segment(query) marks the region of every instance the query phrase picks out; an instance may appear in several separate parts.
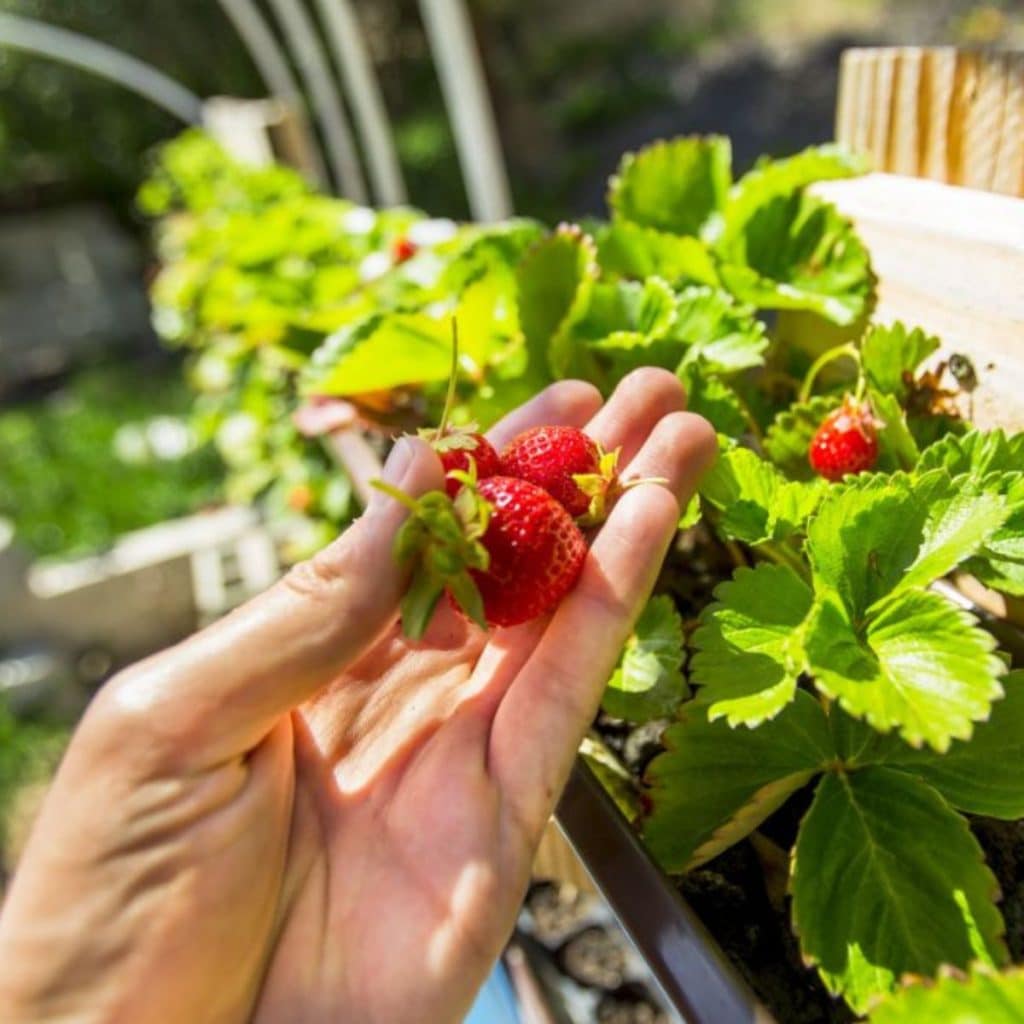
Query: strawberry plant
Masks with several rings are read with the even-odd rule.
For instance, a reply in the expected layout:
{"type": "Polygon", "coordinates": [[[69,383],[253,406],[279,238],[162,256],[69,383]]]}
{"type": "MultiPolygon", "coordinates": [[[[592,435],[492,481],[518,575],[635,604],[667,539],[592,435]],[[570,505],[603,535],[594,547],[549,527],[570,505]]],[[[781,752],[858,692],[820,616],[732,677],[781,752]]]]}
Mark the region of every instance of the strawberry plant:
{"type": "Polygon", "coordinates": [[[306,549],[331,536],[353,508],[347,484],[307,421],[356,423],[382,451],[395,433],[445,421],[435,441],[450,473],[448,491],[418,501],[401,550],[418,567],[406,618],[420,634],[446,589],[477,622],[518,622],[556,604],[578,573],[584,544],[570,514],[595,522],[620,489],[615,453],[600,453],[586,438],[543,429],[495,455],[477,432],[552,380],[579,376],[608,394],[633,368],[656,365],[675,373],[720,435],[720,457],[680,520],[680,535],[608,687],[586,753],[657,857],[688,894],[713,892],[707,919],[783,1019],[848,1020],[910,976],[1024,959],[1024,939],[1005,922],[1024,919],[1024,895],[990,836],[1024,819],[1024,679],[980,622],[935,586],[964,572],[1009,595],[1024,595],[1024,436],[977,430],[963,417],[961,393],[984,375],[957,356],[956,373],[936,361],[939,340],[912,326],[872,322],[876,285],[868,253],[849,222],[806,186],[863,171],[857,159],[831,146],[761,163],[734,181],[728,140],[714,137],[662,141],[624,158],[608,189],[608,220],[547,230],[528,220],[481,226],[432,221],[413,210],[374,211],[318,196],[283,170],[244,171],[194,134],[165,149],[146,200],[162,217],[157,238],[164,266],[154,286],[157,325],[191,354],[197,421],[226,454],[232,497],[264,500],[269,514],[303,521],[306,549]],[[760,891],[760,929],[790,920],[761,969],[743,934],[730,937],[724,893],[760,891]],[[537,514],[529,538],[503,518],[513,492],[537,514]],[[451,320],[461,339],[452,378],[451,320]],[[799,987],[808,1002],[799,1012],[786,1002],[799,987]]]}

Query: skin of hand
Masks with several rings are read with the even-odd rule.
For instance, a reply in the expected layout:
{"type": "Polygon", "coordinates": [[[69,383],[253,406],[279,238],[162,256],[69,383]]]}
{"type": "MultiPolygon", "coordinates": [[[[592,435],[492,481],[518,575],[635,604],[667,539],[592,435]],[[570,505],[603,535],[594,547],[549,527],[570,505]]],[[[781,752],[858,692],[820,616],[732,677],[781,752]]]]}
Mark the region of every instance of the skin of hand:
{"type": "MultiPolygon", "coordinates": [[[[460,1021],[511,931],[528,880],[533,854],[623,644],[655,581],[684,504],[716,454],[715,434],[703,419],[685,412],[681,384],[668,372],[644,368],[626,378],[605,405],[592,386],[572,381],[555,384],[493,428],[489,436],[499,447],[528,426],[561,423],[582,426],[608,449],[621,446],[626,478],[665,478],[627,490],[594,539],[579,584],[552,615],[511,629],[483,633],[442,604],[423,642],[409,643],[400,632],[396,611],[406,581],[390,552],[405,510],[382,493],[338,540],[266,592],[212,627],[118,675],[98,692],[66,754],[18,868],[0,919],[0,1019],[9,1024],[52,1022],[354,1022],[432,1024],[460,1021]]],[[[385,480],[414,495],[443,486],[441,464],[426,444],[407,437],[398,442],[385,467],[385,480]]]]}

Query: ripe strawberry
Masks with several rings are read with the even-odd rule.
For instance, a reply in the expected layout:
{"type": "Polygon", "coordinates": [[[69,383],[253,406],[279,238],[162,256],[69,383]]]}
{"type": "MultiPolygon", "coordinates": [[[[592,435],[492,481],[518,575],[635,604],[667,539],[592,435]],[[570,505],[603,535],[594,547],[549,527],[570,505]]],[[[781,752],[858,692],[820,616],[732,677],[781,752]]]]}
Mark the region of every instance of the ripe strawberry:
{"type": "Polygon", "coordinates": [[[826,416],[812,439],[808,453],[810,465],[821,476],[831,481],[839,480],[848,474],[856,474],[872,469],[877,459],[879,449],[877,431],[879,425],[868,405],[858,403],[848,396],[840,407],[826,416]]]}
{"type": "Polygon", "coordinates": [[[501,473],[501,463],[498,453],[486,438],[477,433],[465,433],[453,432],[433,442],[446,473],[446,491],[450,497],[455,498],[463,484],[458,478],[452,475],[453,471],[469,472],[470,467],[470,456],[474,459],[477,479],[484,479],[501,473]]]}
{"type": "Polygon", "coordinates": [[[491,505],[487,528],[480,541],[490,557],[486,570],[472,569],[470,573],[479,590],[487,622],[491,625],[510,626],[530,620],[553,609],[576,584],[588,552],[582,534],[565,509],[541,488],[527,481],[504,476],[495,476],[481,481],[478,487],[479,496],[491,505]]]}
{"type": "Polygon", "coordinates": [[[573,517],[582,518],[590,525],[604,519],[606,505],[620,489],[616,469],[618,452],[605,453],[595,441],[579,429],[562,426],[543,426],[528,430],[517,437],[503,450],[501,457],[502,472],[506,475],[526,480],[542,488],[558,501],[573,517]]]}
{"type": "Polygon", "coordinates": [[[454,501],[441,491],[430,492],[417,500],[379,481],[375,484],[408,507],[411,513],[395,540],[395,559],[411,568],[412,580],[402,602],[403,627],[407,635],[417,640],[426,630],[438,602],[445,592],[467,617],[485,627],[489,625],[512,626],[551,611],[575,585],[584,564],[587,548],[581,532],[564,508],[542,489],[526,481],[498,475],[475,483],[468,474],[454,501]]]}
{"type": "Polygon", "coordinates": [[[418,250],[418,246],[405,235],[401,235],[394,239],[391,245],[391,253],[393,264],[398,265],[412,258],[418,250]]]}

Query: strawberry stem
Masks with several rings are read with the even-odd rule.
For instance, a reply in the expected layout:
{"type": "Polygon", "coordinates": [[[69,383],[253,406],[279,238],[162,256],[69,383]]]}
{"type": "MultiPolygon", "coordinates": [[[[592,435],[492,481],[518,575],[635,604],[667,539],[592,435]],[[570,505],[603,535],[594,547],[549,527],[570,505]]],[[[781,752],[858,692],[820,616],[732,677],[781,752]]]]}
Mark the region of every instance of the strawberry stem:
{"type": "Polygon", "coordinates": [[[408,509],[415,512],[418,507],[416,501],[406,493],[381,479],[380,478],[369,480],[370,486],[384,493],[398,501],[408,509]]]}
{"type": "Polygon", "coordinates": [[[452,351],[450,373],[444,406],[434,440],[440,440],[446,433],[456,394],[459,361],[458,346],[458,335],[457,318],[453,315],[451,322],[452,332],[452,351]]]}
{"type": "Polygon", "coordinates": [[[849,357],[856,363],[858,370],[858,388],[860,388],[863,375],[861,371],[861,359],[860,352],[857,346],[851,343],[845,343],[828,350],[816,359],[805,376],[798,398],[799,403],[805,403],[810,399],[816,379],[822,370],[830,363],[844,357],[849,357]]]}

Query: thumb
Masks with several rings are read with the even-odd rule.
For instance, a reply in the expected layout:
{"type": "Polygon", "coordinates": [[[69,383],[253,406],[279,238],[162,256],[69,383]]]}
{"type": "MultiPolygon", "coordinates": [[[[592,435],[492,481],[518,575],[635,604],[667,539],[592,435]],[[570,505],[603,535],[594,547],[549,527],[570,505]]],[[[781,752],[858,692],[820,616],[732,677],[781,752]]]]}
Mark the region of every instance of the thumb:
{"type": "MultiPolygon", "coordinates": [[[[394,538],[407,513],[399,502],[376,491],[362,517],[322,552],[293,568],[279,583],[217,623],[171,649],[133,667],[112,683],[109,699],[143,712],[148,722],[158,719],[159,733],[180,749],[187,738],[190,754],[214,763],[251,749],[269,732],[278,718],[306,700],[370,648],[394,619],[407,579],[392,556],[394,538]]],[[[381,474],[388,483],[413,496],[444,487],[443,471],[435,452],[421,440],[404,436],[395,445],[381,474]]]]}

